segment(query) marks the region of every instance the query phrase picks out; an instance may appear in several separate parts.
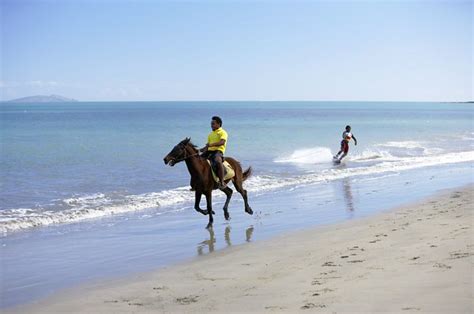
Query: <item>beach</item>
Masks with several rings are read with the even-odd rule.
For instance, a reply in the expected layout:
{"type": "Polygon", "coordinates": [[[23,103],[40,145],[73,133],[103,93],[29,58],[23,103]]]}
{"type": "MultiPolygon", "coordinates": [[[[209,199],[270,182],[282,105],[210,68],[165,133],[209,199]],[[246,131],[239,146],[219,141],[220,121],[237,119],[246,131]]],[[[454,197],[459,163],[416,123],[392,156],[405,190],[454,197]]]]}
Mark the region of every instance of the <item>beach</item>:
{"type": "Polygon", "coordinates": [[[473,311],[473,273],[474,251],[472,234],[473,212],[473,184],[464,187],[444,191],[418,202],[364,218],[279,235],[267,240],[236,246],[197,258],[191,261],[122,279],[98,282],[66,290],[53,296],[29,305],[9,310],[8,313],[109,313],[238,312],[344,312],[469,313],[473,311]]]}

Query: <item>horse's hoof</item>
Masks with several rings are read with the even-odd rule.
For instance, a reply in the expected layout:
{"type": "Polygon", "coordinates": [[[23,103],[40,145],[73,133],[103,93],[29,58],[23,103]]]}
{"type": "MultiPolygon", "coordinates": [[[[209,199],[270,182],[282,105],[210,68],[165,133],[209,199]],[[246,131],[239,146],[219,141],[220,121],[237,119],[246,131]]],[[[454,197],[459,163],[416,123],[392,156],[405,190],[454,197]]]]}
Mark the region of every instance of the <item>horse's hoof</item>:
{"type": "Polygon", "coordinates": [[[210,222],[206,227],[206,229],[212,229],[213,226],[210,222]]]}
{"type": "Polygon", "coordinates": [[[224,212],[225,221],[226,220],[230,220],[230,216],[228,212],[224,212]]]}
{"type": "Polygon", "coordinates": [[[200,210],[199,212],[204,215],[208,215],[208,211],[206,210],[200,210]]]}
{"type": "Polygon", "coordinates": [[[249,207],[245,210],[249,215],[253,215],[253,210],[249,207]]]}

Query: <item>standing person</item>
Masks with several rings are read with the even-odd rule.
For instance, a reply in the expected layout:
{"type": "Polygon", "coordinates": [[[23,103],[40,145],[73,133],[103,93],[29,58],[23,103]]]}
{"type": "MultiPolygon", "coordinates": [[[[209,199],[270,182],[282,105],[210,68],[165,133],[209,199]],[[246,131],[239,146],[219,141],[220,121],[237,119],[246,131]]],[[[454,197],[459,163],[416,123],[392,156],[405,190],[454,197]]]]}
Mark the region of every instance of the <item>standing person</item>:
{"type": "Polygon", "coordinates": [[[209,133],[208,137],[208,141],[206,145],[199,151],[204,152],[203,157],[211,160],[211,164],[216,163],[219,180],[218,188],[222,190],[226,188],[226,185],[224,181],[224,168],[223,164],[224,160],[224,153],[225,153],[228,136],[227,132],[222,128],[222,119],[217,116],[213,116],[211,120],[211,126],[212,132],[209,133]]]}
{"type": "Polygon", "coordinates": [[[355,139],[354,140],[355,145],[357,145],[357,140],[355,136],[351,132],[351,126],[347,125],[342,135],[341,148],[339,152],[333,158],[339,162],[341,162],[344,157],[348,154],[349,148],[349,143],[351,139],[355,139]]]}

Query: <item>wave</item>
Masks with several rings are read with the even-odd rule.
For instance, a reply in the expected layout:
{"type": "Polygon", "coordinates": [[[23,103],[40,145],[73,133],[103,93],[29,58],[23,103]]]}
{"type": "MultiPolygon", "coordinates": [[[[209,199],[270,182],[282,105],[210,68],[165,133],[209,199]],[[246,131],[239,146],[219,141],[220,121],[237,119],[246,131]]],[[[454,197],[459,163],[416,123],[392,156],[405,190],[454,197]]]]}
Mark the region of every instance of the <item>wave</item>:
{"type": "Polygon", "coordinates": [[[35,209],[23,208],[2,210],[0,213],[0,232],[4,233],[33,227],[77,222],[81,221],[137,211],[154,208],[160,208],[191,200],[194,194],[189,191],[189,187],[180,187],[178,188],[156,192],[125,196],[120,198],[113,198],[100,193],[89,195],[74,197],[62,200],[62,203],[72,208],[57,211],[40,209],[35,209]]]}
{"type": "MultiPolygon", "coordinates": [[[[168,206],[183,203],[191,203],[194,199],[194,193],[186,186],[158,192],[124,196],[117,198],[112,195],[106,195],[101,193],[64,199],[62,202],[71,208],[57,211],[24,208],[4,210],[0,211],[0,231],[5,234],[9,232],[33,227],[76,222],[148,209],[157,209],[155,214],[162,214],[172,210],[168,206]]],[[[359,167],[331,168],[325,169],[318,172],[290,176],[266,175],[257,175],[248,179],[245,184],[246,189],[252,194],[262,194],[266,192],[283,188],[314,184],[352,177],[370,176],[387,173],[391,173],[432,166],[474,161],[474,151],[407,157],[402,158],[389,155],[379,155],[373,152],[368,151],[354,158],[355,162],[373,159],[378,159],[379,162],[368,165],[363,164],[359,167]]],[[[320,156],[327,156],[327,150],[318,148],[312,152],[321,152],[320,156]]],[[[216,192],[215,197],[221,198],[225,195],[216,192]]],[[[305,160],[303,156],[295,153],[295,157],[305,160]]]]}
{"type": "Polygon", "coordinates": [[[438,155],[418,157],[402,158],[389,160],[385,160],[379,163],[366,166],[350,168],[334,168],[323,170],[317,173],[303,174],[298,176],[281,178],[274,176],[259,176],[251,177],[245,185],[253,192],[263,192],[285,187],[306,185],[332,181],[351,177],[376,175],[386,173],[393,173],[420,168],[457,163],[470,162],[474,162],[474,151],[458,153],[449,153],[438,155]]]}
{"type": "Polygon", "coordinates": [[[402,157],[419,156],[439,154],[444,151],[441,148],[433,147],[433,143],[425,141],[391,141],[381,144],[376,144],[375,147],[387,152],[391,155],[397,157],[402,157]]]}
{"type": "Polygon", "coordinates": [[[330,162],[333,156],[330,149],[326,147],[313,147],[315,148],[299,149],[290,154],[290,155],[275,159],[274,162],[281,163],[293,163],[310,164],[330,162]]]}

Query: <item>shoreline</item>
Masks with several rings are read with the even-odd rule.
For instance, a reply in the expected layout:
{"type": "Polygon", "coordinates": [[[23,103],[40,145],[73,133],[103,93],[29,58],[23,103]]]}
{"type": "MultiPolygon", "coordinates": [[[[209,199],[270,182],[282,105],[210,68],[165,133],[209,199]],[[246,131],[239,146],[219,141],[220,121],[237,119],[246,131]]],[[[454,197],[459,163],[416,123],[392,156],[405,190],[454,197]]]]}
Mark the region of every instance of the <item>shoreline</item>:
{"type": "Polygon", "coordinates": [[[473,262],[472,224],[473,184],[442,192],[421,201],[368,217],[284,234],[253,243],[236,246],[172,266],[122,279],[99,282],[65,290],[38,302],[4,310],[8,313],[111,312],[252,312],[277,311],[368,312],[390,311],[397,312],[447,312],[454,313],[471,312],[474,308],[472,300],[472,272],[473,262]]]}

